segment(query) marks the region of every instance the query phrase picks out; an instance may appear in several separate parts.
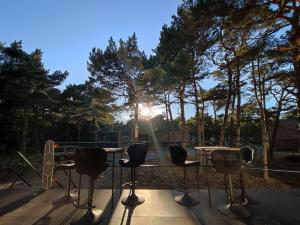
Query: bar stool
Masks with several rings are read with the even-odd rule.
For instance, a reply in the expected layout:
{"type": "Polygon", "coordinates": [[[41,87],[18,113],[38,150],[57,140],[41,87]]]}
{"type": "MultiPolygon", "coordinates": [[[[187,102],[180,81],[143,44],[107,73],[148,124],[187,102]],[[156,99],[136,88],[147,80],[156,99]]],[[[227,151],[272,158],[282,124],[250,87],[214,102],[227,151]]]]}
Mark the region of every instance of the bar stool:
{"type": "Polygon", "coordinates": [[[242,164],[245,165],[250,165],[254,163],[255,149],[254,147],[248,146],[243,146],[240,148],[240,152],[242,157],[242,164]]]}
{"type": "Polygon", "coordinates": [[[251,146],[244,146],[240,148],[240,149],[242,160],[242,166],[240,176],[240,180],[241,194],[240,198],[243,202],[243,205],[252,204],[258,204],[258,201],[249,196],[246,192],[245,181],[246,183],[245,173],[245,169],[246,169],[253,166],[255,163],[255,148],[251,146]]]}
{"type": "MultiPolygon", "coordinates": [[[[85,149],[77,149],[75,153],[75,164],[76,172],[81,175],[87,175],[89,178],[89,183],[88,194],[87,207],[79,207],[82,209],[87,209],[87,212],[82,216],[76,219],[71,222],[72,225],[87,224],[91,225],[99,223],[102,215],[102,211],[94,208],[92,204],[93,200],[94,188],[94,182],[98,177],[98,176],[110,165],[106,163],[107,155],[106,151],[100,148],[89,148],[85,149]]],[[[78,195],[79,195],[78,199],[80,199],[80,188],[78,195]]],[[[81,180],[79,185],[81,188],[81,180]]]]}
{"type": "Polygon", "coordinates": [[[211,159],[214,169],[218,172],[224,173],[225,190],[227,195],[228,203],[222,204],[218,206],[218,210],[224,214],[232,218],[243,218],[251,216],[249,212],[246,208],[244,208],[242,204],[234,201],[231,174],[239,174],[241,169],[241,156],[239,151],[221,150],[216,150],[211,153],[211,159]]]}
{"type": "Polygon", "coordinates": [[[199,161],[188,161],[187,158],[187,153],[185,149],[183,147],[179,146],[169,146],[170,155],[171,157],[171,161],[177,166],[183,167],[184,175],[184,193],[183,195],[175,196],[175,201],[180,204],[189,207],[194,206],[199,204],[199,200],[192,198],[188,193],[187,169],[187,168],[194,167],[198,168],[197,169],[197,188],[199,188],[199,180],[198,178],[200,163],[199,161]]]}
{"type": "Polygon", "coordinates": [[[139,196],[135,194],[136,184],[136,168],[138,167],[145,162],[145,160],[147,152],[147,145],[138,143],[139,144],[133,144],[128,147],[127,151],[129,158],[130,159],[120,159],[119,162],[121,167],[131,168],[130,169],[131,171],[130,182],[124,185],[129,184],[130,186],[130,192],[128,196],[123,198],[122,199],[121,201],[123,205],[134,207],[138,205],[143,203],[145,201],[145,197],[139,196]]]}
{"type": "Polygon", "coordinates": [[[58,171],[60,170],[65,172],[67,174],[67,178],[68,182],[66,187],[66,191],[65,194],[57,199],[56,198],[53,202],[54,205],[65,204],[74,202],[77,198],[75,195],[70,193],[71,179],[71,172],[74,168],[75,170],[75,162],[73,161],[66,161],[55,166],[54,169],[54,174],[58,171]]]}

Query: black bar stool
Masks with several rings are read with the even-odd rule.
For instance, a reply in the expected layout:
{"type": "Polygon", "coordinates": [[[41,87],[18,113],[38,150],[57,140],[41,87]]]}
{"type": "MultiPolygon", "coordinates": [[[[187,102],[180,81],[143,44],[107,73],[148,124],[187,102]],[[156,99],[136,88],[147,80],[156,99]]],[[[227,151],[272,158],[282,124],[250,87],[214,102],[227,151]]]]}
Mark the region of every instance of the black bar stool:
{"type": "Polygon", "coordinates": [[[244,208],[242,204],[234,201],[231,174],[239,174],[241,169],[241,156],[239,151],[223,150],[216,150],[211,153],[211,159],[214,169],[218,172],[224,173],[225,190],[227,195],[228,203],[225,203],[218,206],[218,210],[224,214],[232,218],[243,218],[251,216],[249,212],[246,208],[244,208]]]}
{"type": "MultiPolygon", "coordinates": [[[[82,175],[87,175],[89,178],[89,183],[88,194],[87,207],[79,207],[82,209],[87,209],[87,212],[82,216],[74,220],[70,223],[73,225],[89,224],[90,225],[97,224],[100,222],[102,211],[94,208],[92,204],[93,200],[94,188],[94,182],[103,171],[110,165],[106,163],[107,155],[106,151],[100,148],[89,148],[87,149],[77,149],[75,153],[75,164],[76,172],[82,175]]],[[[78,195],[79,195],[78,199],[80,199],[80,189],[78,195]]],[[[78,185],[81,187],[81,184],[78,185]]]]}
{"type": "Polygon", "coordinates": [[[192,198],[188,193],[187,169],[187,168],[192,167],[196,167],[197,169],[197,188],[199,188],[199,180],[198,178],[200,163],[199,161],[188,161],[187,158],[187,153],[185,149],[183,147],[179,146],[169,146],[170,153],[171,159],[174,164],[178,166],[183,167],[184,173],[184,193],[183,195],[175,196],[175,201],[180,204],[188,207],[195,206],[199,204],[199,200],[192,198]]]}
{"type": "Polygon", "coordinates": [[[144,197],[136,195],[135,193],[136,177],[136,168],[138,167],[145,162],[145,160],[147,152],[147,145],[138,143],[139,144],[133,144],[129,146],[127,150],[129,157],[129,159],[120,159],[119,163],[121,167],[126,167],[131,169],[131,173],[129,185],[130,185],[130,192],[128,196],[121,199],[122,204],[127,206],[131,206],[133,207],[143,203],[145,201],[144,197]]]}

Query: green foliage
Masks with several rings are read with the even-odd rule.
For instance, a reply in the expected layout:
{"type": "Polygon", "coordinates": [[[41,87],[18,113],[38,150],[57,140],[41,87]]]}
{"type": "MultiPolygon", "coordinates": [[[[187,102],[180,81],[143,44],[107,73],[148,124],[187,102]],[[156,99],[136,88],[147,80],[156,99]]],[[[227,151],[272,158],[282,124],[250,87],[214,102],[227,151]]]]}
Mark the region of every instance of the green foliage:
{"type": "Polygon", "coordinates": [[[1,137],[0,142],[5,142],[8,149],[16,149],[25,151],[27,145],[39,152],[45,140],[51,138],[57,141],[79,140],[80,136],[80,130],[88,128],[91,132],[82,132],[87,140],[91,140],[94,132],[102,125],[113,123],[114,103],[115,99],[108,90],[95,87],[88,83],[77,85],[68,85],[62,93],[57,87],[61,85],[68,75],[68,72],[55,71],[52,73],[45,69],[42,60],[42,51],[37,49],[31,53],[25,52],[22,48],[22,42],[13,42],[10,46],[0,45],[0,123],[1,127],[0,132],[1,137]],[[79,130],[77,134],[69,130],[79,130]],[[86,134],[89,133],[89,138],[86,134]]]}
{"type": "MultiPolygon", "coordinates": [[[[27,136],[31,127],[31,123],[37,124],[39,120],[43,120],[43,117],[49,116],[50,112],[46,113],[49,109],[52,96],[49,94],[54,87],[61,84],[67,76],[68,72],[63,72],[57,71],[51,74],[44,67],[42,60],[42,51],[37,49],[31,53],[25,52],[22,48],[22,42],[15,41],[9,46],[2,45],[0,49],[0,106],[1,112],[0,117],[1,125],[1,135],[4,141],[19,143],[18,144],[24,152],[26,148],[27,136]]],[[[34,127],[34,132],[38,136],[38,125],[34,127]]],[[[39,139],[36,135],[35,139],[39,139]]]]}
{"type": "Polygon", "coordinates": [[[88,69],[91,75],[90,80],[91,82],[111,91],[113,95],[124,99],[124,106],[133,107],[134,104],[141,101],[139,93],[140,92],[139,79],[144,73],[144,67],[145,57],[144,53],[139,50],[137,44],[137,39],[135,33],[126,40],[126,42],[120,39],[118,47],[115,42],[111,37],[109,40],[107,48],[103,51],[100,49],[93,48],[90,54],[88,64],[88,69]]]}

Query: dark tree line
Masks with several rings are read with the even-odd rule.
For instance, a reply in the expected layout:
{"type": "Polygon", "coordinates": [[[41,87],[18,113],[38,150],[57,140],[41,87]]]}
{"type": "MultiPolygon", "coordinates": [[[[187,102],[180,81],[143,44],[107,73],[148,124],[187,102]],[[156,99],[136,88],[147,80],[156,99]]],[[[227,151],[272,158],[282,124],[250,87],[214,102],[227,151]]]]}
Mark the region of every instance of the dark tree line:
{"type": "Polygon", "coordinates": [[[29,145],[34,152],[40,152],[45,140],[50,138],[61,141],[79,141],[83,138],[88,141],[96,139],[101,126],[112,121],[112,110],[114,100],[109,91],[97,87],[93,87],[88,81],[84,84],[74,85],[69,85],[62,91],[58,88],[68,76],[68,72],[55,71],[51,73],[44,66],[42,60],[42,52],[39,48],[29,54],[22,49],[22,42],[13,42],[8,46],[1,44],[0,49],[0,134],[2,147],[9,149],[18,149],[25,152],[29,145]]]}

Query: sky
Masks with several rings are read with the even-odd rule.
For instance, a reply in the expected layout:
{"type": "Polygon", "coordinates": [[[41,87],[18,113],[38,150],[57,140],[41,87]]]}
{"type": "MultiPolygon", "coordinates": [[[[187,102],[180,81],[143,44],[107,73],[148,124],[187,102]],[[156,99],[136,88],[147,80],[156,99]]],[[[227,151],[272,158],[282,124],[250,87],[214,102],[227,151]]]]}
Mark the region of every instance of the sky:
{"type": "MultiPolygon", "coordinates": [[[[15,40],[22,40],[24,51],[31,52],[39,47],[43,52],[43,60],[45,67],[52,72],[56,70],[69,71],[69,76],[61,87],[63,88],[68,84],[78,83],[83,83],[88,79],[87,62],[91,49],[94,47],[105,49],[107,45],[109,37],[117,41],[121,38],[126,39],[135,32],[137,36],[139,48],[149,56],[156,47],[159,41],[160,33],[161,29],[164,24],[170,24],[171,20],[182,0],[1,0],[0,22],[2,20],[0,31],[0,41],[8,45],[15,40]]],[[[190,105],[186,105],[186,117],[194,116],[194,108],[190,105]]],[[[173,105],[175,117],[179,114],[178,105],[173,105]]],[[[211,80],[203,84],[206,87],[212,87],[211,80]]]]}
{"type": "Polygon", "coordinates": [[[15,40],[22,40],[24,49],[29,52],[39,47],[43,52],[43,60],[45,67],[51,71],[60,70],[69,72],[69,76],[63,85],[71,83],[82,83],[88,78],[87,63],[89,53],[93,47],[104,49],[110,36],[112,36],[115,40],[126,39],[135,32],[138,39],[139,48],[149,55],[157,45],[159,40],[160,32],[162,25],[171,23],[171,16],[175,14],[181,0],[70,0],[1,0],[1,6],[0,21],[2,21],[0,31],[0,41],[9,44],[15,40]]]}

